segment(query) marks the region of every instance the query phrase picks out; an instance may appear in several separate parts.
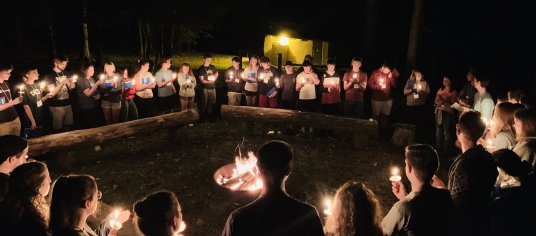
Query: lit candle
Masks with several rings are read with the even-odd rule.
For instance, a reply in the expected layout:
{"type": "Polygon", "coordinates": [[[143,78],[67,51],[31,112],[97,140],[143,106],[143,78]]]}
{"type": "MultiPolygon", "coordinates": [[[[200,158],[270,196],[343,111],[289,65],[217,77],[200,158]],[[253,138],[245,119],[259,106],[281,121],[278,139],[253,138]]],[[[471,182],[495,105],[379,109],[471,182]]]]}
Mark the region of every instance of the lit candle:
{"type": "Polygon", "coordinates": [[[327,209],[324,210],[324,213],[327,215],[332,215],[331,206],[331,202],[330,200],[326,200],[327,209]]]}
{"type": "Polygon", "coordinates": [[[54,87],[50,87],[52,88],[49,88],[49,92],[52,93],[54,91],[54,87]]]}
{"type": "Polygon", "coordinates": [[[19,87],[19,94],[21,97],[24,92],[22,91],[24,88],[23,84],[22,86],[21,84],[19,87]]]}
{"type": "Polygon", "coordinates": [[[485,147],[488,149],[494,149],[495,147],[493,145],[492,140],[488,139],[487,142],[488,145],[485,147]]]}
{"type": "Polygon", "coordinates": [[[177,78],[177,73],[173,73],[172,76],[173,79],[177,78]]]}
{"type": "Polygon", "coordinates": [[[491,129],[494,125],[494,121],[492,119],[490,122],[490,127],[491,129]]]}
{"type": "Polygon", "coordinates": [[[303,77],[301,80],[302,84],[305,83],[305,79],[303,77]]]}
{"type": "Polygon", "coordinates": [[[77,82],[78,76],[79,75],[73,75],[72,80],[73,78],[73,82],[77,82]]]}
{"type": "Polygon", "coordinates": [[[156,79],[153,77],[151,80],[152,83],[155,83],[156,79]]]}
{"type": "Polygon", "coordinates": [[[276,84],[276,86],[279,86],[279,79],[276,78],[275,80],[276,84]]]}
{"type": "Polygon", "coordinates": [[[420,91],[422,88],[422,87],[419,83],[418,88],[420,91]]]}
{"type": "Polygon", "coordinates": [[[395,182],[395,181],[399,181],[401,180],[401,176],[399,175],[398,174],[398,170],[399,172],[398,168],[393,168],[392,170],[392,174],[394,174],[390,177],[390,181],[395,182]]]}
{"type": "Polygon", "coordinates": [[[40,88],[43,89],[45,88],[45,83],[43,82],[40,83],[40,88]]]}
{"type": "Polygon", "coordinates": [[[335,85],[333,80],[332,82],[331,80],[331,85],[335,86],[333,85],[335,85]]]}
{"type": "Polygon", "coordinates": [[[263,79],[264,77],[264,73],[261,73],[260,75],[260,79],[263,79]]]}
{"type": "Polygon", "coordinates": [[[100,77],[101,80],[104,80],[105,79],[105,75],[103,74],[101,74],[100,77]]]}
{"type": "Polygon", "coordinates": [[[354,73],[353,76],[353,78],[357,78],[357,73],[354,73]]]}
{"type": "Polygon", "coordinates": [[[241,77],[244,78],[245,78],[245,77],[244,73],[241,73],[241,77]]]}
{"type": "Polygon", "coordinates": [[[114,211],[114,219],[112,220],[110,220],[110,228],[116,230],[118,230],[122,228],[122,223],[117,220],[119,215],[119,211],[115,210],[117,211],[114,211]]]}

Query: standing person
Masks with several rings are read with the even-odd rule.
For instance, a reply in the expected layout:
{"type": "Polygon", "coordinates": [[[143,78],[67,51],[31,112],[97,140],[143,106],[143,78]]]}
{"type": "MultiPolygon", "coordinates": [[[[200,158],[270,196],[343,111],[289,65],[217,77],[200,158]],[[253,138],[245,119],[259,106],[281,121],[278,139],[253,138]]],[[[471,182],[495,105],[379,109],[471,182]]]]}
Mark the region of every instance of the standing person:
{"type": "MultiPolygon", "coordinates": [[[[322,113],[331,116],[337,116],[339,108],[340,100],[340,89],[341,77],[339,73],[335,71],[336,63],[335,59],[330,58],[326,61],[327,69],[325,73],[321,74],[320,78],[321,92],[321,107],[322,113]]],[[[327,136],[331,138],[335,138],[334,130],[327,130],[327,136]]]]}
{"type": "Polygon", "coordinates": [[[124,89],[122,93],[121,107],[120,116],[120,122],[124,122],[128,121],[137,120],[138,118],[138,112],[134,100],[135,92],[136,94],[135,80],[129,78],[128,71],[125,67],[117,67],[117,73],[121,76],[124,89]]]}
{"type": "Polygon", "coordinates": [[[255,55],[254,55],[250,57],[249,62],[249,66],[244,69],[244,81],[246,82],[244,88],[244,92],[246,96],[246,100],[247,106],[257,106],[258,87],[257,72],[259,69],[258,61],[259,63],[259,57],[255,55]]]}
{"type": "Polygon", "coordinates": [[[424,75],[418,70],[414,69],[411,74],[404,88],[404,93],[407,97],[407,101],[406,104],[408,117],[409,115],[408,123],[416,126],[416,142],[422,143],[425,136],[423,129],[424,123],[426,123],[426,119],[423,119],[426,112],[426,105],[425,107],[426,99],[430,93],[429,87],[428,83],[424,79],[424,75]]]}
{"type": "Polygon", "coordinates": [[[14,106],[22,102],[23,97],[18,97],[14,99],[9,85],[7,81],[11,74],[12,69],[13,69],[12,65],[8,63],[0,62],[0,136],[5,135],[20,135],[21,127],[21,123],[17,113],[14,106]]]}
{"type": "MultiPolygon", "coordinates": [[[[312,72],[318,75],[320,75],[320,71],[318,69],[314,64],[313,61],[313,57],[310,55],[308,54],[304,56],[304,62],[306,61],[310,63],[312,72]]],[[[304,71],[304,67],[302,64],[302,68],[301,66],[297,71],[297,75],[298,74],[304,71]]]]}
{"type": "Polygon", "coordinates": [[[228,68],[225,74],[225,79],[227,86],[228,105],[240,106],[244,84],[245,81],[240,78],[245,77],[243,70],[240,66],[240,57],[232,57],[232,66],[228,68]]]}
{"type": "Polygon", "coordinates": [[[406,165],[405,170],[406,175],[411,184],[411,192],[408,194],[402,182],[398,181],[392,182],[392,190],[394,194],[399,200],[391,209],[382,222],[383,230],[386,235],[447,235],[453,207],[453,202],[448,190],[444,188],[435,188],[430,183],[433,177],[439,168],[439,158],[437,153],[430,145],[419,145],[406,146],[405,157],[405,161],[406,165]]]}
{"type": "Polygon", "coordinates": [[[368,85],[372,91],[372,96],[371,101],[373,113],[373,119],[378,121],[379,126],[380,130],[380,134],[383,135],[387,127],[390,114],[393,102],[392,99],[392,88],[396,88],[397,84],[397,79],[399,75],[398,71],[394,69],[385,61],[382,66],[377,70],[372,73],[368,81],[368,85]]]}
{"type": "MultiPolygon", "coordinates": [[[[282,74],[280,83],[276,83],[276,87],[282,91],[282,97],[281,106],[283,109],[294,110],[298,108],[296,103],[298,98],[298,94],[296,90],[296,82],[297,74],[293,70],[293,63],[290,61],[285,61],[285,73],[282,74]]],[[[292,125],[288,125],[284,133],[289,135],[293,133],[292,129],[292,125]]]]}
{"type": "MultiPolygon", "coordinates": [[[[50,219],[49,226],[52,236],[77,235],[92,236],[104,236],[108,235],[113,236],[117,235],[118,230],[112,229],[106,220],[100,223],[96,231],[90,228],[86,222],[87,218],[95,213],[98,205],[98,200],[102,198],[102,193],[98,189],[97,184],[93,176],[85,175],[69,175],[67,176],[60,176],[54,183],[52,189],[50,208],[50,219]]],[[[114,217],[114,211],[106,219],[115,219],[121,223],[127,221],[131,213],[127,210],[114,217]]]]}
{"type": "Polygon", "coordinates": [[[231,213],[223,231],[222,236],[240,236],[253,235],[262,236],[266,235],[291,236],[323,236],[322,225],[316,209],[312,206],[298,201],[287,194],[285,188],[285,183],[293,168],[293,151],[290,145],[281,141],[271,141],[262,145],[257,152],[258,159],[257,163],[260,175],[263,185],[259,198],[252,203],[244,207],[238,209],[231,213]]]}
{"type": "MultiPolygon", "coordinates": [[[[319,85],[320,81],[317,76],[317,74],[313,73],[311,67],[311,63],[306,60],[303,64],[304,71],[298,74],[297,78],[296,87],[296,91],[299,91],[298,110],[301,112],[316,112],[316,98],[315,85],[319,85]]],[[[306,135],[306,127],[302,127],[301,130],[302,131],[300,135],[302,136],[306,135]]],[[[309,136],[313,138],[313,127],[309,127],[309,136]]]]}
{"type": "Polygon", "coordinates": [[[25,163],[26,161],[26,156],[28,152],[28,147],[27,140],[23,138],[18,135],[4,135],[0,137],[0,198],[0,203],[7,194],[8,190],[9,176],[12,171],[17,167],[25,163]]]}
{"type": "Polygon", "coordinates": [[[21,165],[14,169],[9,178],[8,193],[5,198],[0,204],[0,223],[1,235],[16,236],[49,236],[48,226],[49,212],[48,203],[45,197],[49,194],[51,179],[47,167],[42,162],[29,162],[21,165]]]}
{"type": "MultiPolygon", "coordinates": [[[[476,144],[482,135],[486,127],[479,112],[469,111],[462,114],[456,127],[456,131],[457,137],[461,144],[462,154],[455,159],[449,170],[448,188],[454,204],[452,220],[450,230],[450,235],[490,235],[490,223],[488,203],[489,198],[498,174],[497,168],[494,160],[491,154],[486,151],[483,146],[476,144]]],[[[438,187],[444,187],[444,183],[435,176],[432,180],[432,185],[438,187]]]]}
{"type": "Polygon", "coordinates": [[[99,86],[99,92],[102,96],[101,105],[105,120],[107,125],[114,124],[118,123],[121,106],[121,98],[123,90],[123,84],[121,81],[121,75],[115,72],[115,65],[109,61],[104,64],[104,73],[99,79],[104,81],[99,86]]]}
{"type": "Polygon", "coordinates": [[[216,89],[215,82],[219,75],[217,70],[214,66],[210,64],[212,56],[209,54],[204,54],[204,64],[198,69],[199,79],[202,84],[203,88],[203,93],[201,105],[201,110],[200,114],[201,122],[203,122],[208,118],[212,123],[215,119],[212,115],[212,110],[213,106],[216,102],[216,92],[215,87],[216,89]]]}
{"type": "Polygon", "coordinates": [[[153,109],[153,93],[152,89],[155,88],[155,79],[152,74],[148,71],[150,66],[149,61],[143,59],[139,60],[136,68],[134,77],[136,92],[134,99],[138,112],[139,119],[150,117],[153,109]]]}
{"type": "Polygon", "coordinates": [[[260,60],[261,67],[258,69],[257,76],[259,85],[259,107],[264,107],[277,108],[277,95],[278,93],[275,80],[280,78],[280,72],[274,67],[270,65],[270,61],[268,57],[264,56],[260,60]]]}
{"type": "Polygon", "coordinates": [[[382,219],[382,210],[380,202],[373,192],[362,183],[350,181],[341,186],[336,193],[331,208],[332,214],[327,216],[326,222],[324,228],[325,236],[352,236],[356,235],[379,236],[383,235],[381,223],[382,219]]]}
{"type": "Polygon", "coordinates": [[[82,119],[82,127],[86,129],[98,127],[97,102],[100,98],[100,95],[98,91],[99,85],[103,84],[103,80],[99,80],[95,81],[93,77],[94,73],[94,67],[91,63],[86,63],[81,66],[81,75],[79,79],[77,79],[77,85],[78,103],[82,119]]]}
{"type": "Polygon", "coordinates": [[[176,104],[176,96],[174,96],[175,91],[174,90],[173,83],[177,78],[177,74],[174,74],[170,69],[172,64],[171,57],[162,57],[160,60],[161,69],[156,72],[155,76],[156,80],[156,84],[158,87],[158,99],[160,114],[164,114],[169,111],[173,112],[174,108],[176,104]]]}
{"type": "Polygon", "coordinates": [[[466,76],[467,80],[466,84],[463,87],[461,91],[458,96],[458,101],[462,106],[469,107],[473,107],[473,105],[476,92],[477,94],[477,89],[476,89],[474,84],[475,80],[475,78],[480,77],[479,71],[475,68],[471,68],[466,76]]]}
{"type": "Polygon", "coordinates": [[[48,92],[52,94],[50,99],[47,100],[50,112],[52,116],[52,127],[55,133],[70,131],[70,127],[73,123],[73,114],[71,105],[72,103],[69,91],[75,88],[75,84],[71,77],[71,73],[65,71],[68,61],[67,56],[63,55],[54,57],[54,65],[53,72],[45,76],[45,83],[47,84],[48,92]]]}
{"type": "Polygon", "coordinates": [[[42,125],[43,127],[42,110],[43,103],[51,96],[46,96],[42,97],[42,91],[45,89],[39,85],[35,85],[35,81],[39,79],[39,75],[37,69],[34,67],[30,67],[23,71],[24,90],[22,103],[25,113],[26,117],[25,122],[23,122],[24,131],[26,138],[43,136],[42,125]]]}
{"type": "MultiPolygon", "coordinates": [[[[494,106],[493,98],[487,91],[487,87],[490,82],[488,78],[484,77],[476,78],[474,80],[474,85],[478,92],[474,96],[474,101],[473,105],[472,110],[480,112],[484,118],[491,121],[495,104],[494,106]]],[[[468,111],[472,109],[466,107],[462,107],[464,111],[468,111]]]]}
{"type": "Polygon", "coordinates": [[[177,79],[179,87],[177,88],[181,104],[181,110],[183,111],[187,109],[192,109],[194,101],[195,95],[196,79],[193,72],[190,67],[188,63],[181,64],[181,67],[177,79]]]}
{"type": "Polygon", "coordinates": [[[434,102],[435,106],[436,139],[436,146],[439,154],[443,154],[447,153],[453,149],[454,141],[453,137],[455,130],[455,116],[454,109],[450,107],[456,102],[457,98],[457,91],[452,88],[450,78],[444,75],[443,82],[443,87],[437,92],[436,97],[434,102]]]}
{"type": "Polygon", "coordinates": [[[536,165],[536,110],[530,109],[518,109],[514,114],[514,128],[516,135],[517,143],[512,150],[520,157],[522,161],[526,162],[531,165],[533,169],[536,165]]]}
{"type": "Polygon", "coordinates": [[[186,227],[182,220],[181,207],[174,193],[167,191],[160,191],[149,195],[137,201],[134,205],[134,212],[133,223],[138,233],[145,236],[174,236],[183,231],[186,227]]]}
{"type": "Polygon", "coordinates": [[[364,111],[364,92],[367,86],[367,82],[368,76],[366,72],[360,70],[362,63],[362,59],[358,57],[354,57],[351,62],[352,70],[345,73],[343,78],[344,84],[345,95],[344,110],[344,115],[348,118],[352,118],[363,119],[364,111]]]}

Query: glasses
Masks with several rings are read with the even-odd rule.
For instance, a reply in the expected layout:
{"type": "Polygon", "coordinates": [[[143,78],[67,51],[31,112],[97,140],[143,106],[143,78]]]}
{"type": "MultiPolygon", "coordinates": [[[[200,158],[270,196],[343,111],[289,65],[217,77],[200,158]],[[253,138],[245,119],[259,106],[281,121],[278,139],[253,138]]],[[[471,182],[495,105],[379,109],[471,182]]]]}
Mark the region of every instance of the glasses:
{"type": "Polygon", "coordinates": [[[102,192],[100,191],[98,191],[97,194],[97,199],[100,200],[101,200],[102,196],[102,192]]]}

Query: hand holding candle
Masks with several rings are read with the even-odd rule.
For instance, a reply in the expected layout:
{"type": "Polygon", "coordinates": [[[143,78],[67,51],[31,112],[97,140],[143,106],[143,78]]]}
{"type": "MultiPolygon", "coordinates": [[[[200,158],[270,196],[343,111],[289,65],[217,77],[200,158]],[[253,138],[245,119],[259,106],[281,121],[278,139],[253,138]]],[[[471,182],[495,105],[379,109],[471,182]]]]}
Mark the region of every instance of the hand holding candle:
{"type": "Polygon", "coordinates": [[[277,78],[275,79],[276,85],[277,86],[279,86],[279,79],[277,78]]]}
{"type": "Polygon", "coordinates": [[[399,170],[398,168],[394,168],[393,167],[392,172],[393,175],[389,178],[391,182],[401,181],[399,180],[401,180],[401,176],[399,175],[398,174],[399,170]]]}
{"type": "Polygon", "coordinates": [[[232,80],[233,76],[233,72],[230,72],[230,77],[232,80]]]}
{"type": "Polygon", "coordinates": [[[173,73],[172,76],[173,79],[176,79],[177,77],[177,73],[173,73]]]}
{"type": "Polygon", "coordinates": [[[76,75],[73,75],[72,79],[74,83],[75,82],[76,84],[78,77],[78,75],[74,74],[76,75]]]}
{"type": "Polygon", "coordinates": [[[104,80],[105,79],[105,75],[103,74],[100,75],[100,80],[104,80]]]}
{"type": "Polygon", "coordinates": [[[23,97],[22,96],[22,95],[24,92],[23,91],[24,87],[25,86],[21,85],[19,87],[19,96],[23,97]]]}
{"type": "Polygon", "coordinates": [[[114,230],[118,230],[122,228],[122,223],[118,221],[119,213],[119,211],[117,210],[115,211],[114,212],[114,219],[112,220],[110,220],[110,228],[114,230]]]}
{"type": "Polygon", "coordinates": [[[326,200],[327,209],[324,210],[324,213],[327,215],[332,215],[331,206],[331,202],[330,200],[326,200]]]}
{"type": "Polygon", "coordinates": [[[486,149],[490,150],[495,149],[495,146],[493,146],[493,142],[490,138],[489,140],[488,138],[487,143],[486,149]]]}

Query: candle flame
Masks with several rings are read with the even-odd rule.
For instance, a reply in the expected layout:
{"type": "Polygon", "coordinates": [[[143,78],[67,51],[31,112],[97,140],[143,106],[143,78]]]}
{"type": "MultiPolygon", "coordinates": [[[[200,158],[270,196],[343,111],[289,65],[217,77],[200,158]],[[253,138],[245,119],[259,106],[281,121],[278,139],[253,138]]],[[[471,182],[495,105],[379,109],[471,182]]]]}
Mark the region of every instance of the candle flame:
{"type": "Polygon", "coordinates": [[[182,220],[178,231],[179,233],[184,231],[186,228],[186,223],[183,221],[182,220]]]}
{"type": "Polygon", "coordinates": [[[328,207],[329,209],[331,206],[331,201],[330,200],[326,200],[326,204],[328,207]]]}
{"type": "Polygon", "coordinates": [[[397,175],[399,170],[397,169],[399,168],[393,168],[392,172],[395,177],[397,175]]]}
{"type": "Polygon", "coordinates": [[[114,214],[115,219],[117,219],[119,215],[119,211],[117,209],[116,211],[115,209],[114,214]]]}
{"type": "Polygon", "coordinates": [[[491,146],[492,144],[492,140],[487,140],[488,145],[491,146]]]}

